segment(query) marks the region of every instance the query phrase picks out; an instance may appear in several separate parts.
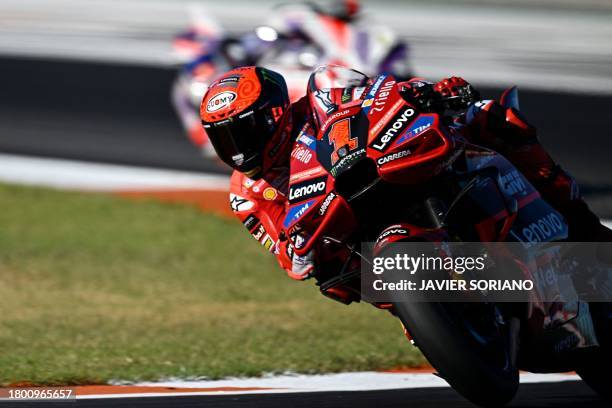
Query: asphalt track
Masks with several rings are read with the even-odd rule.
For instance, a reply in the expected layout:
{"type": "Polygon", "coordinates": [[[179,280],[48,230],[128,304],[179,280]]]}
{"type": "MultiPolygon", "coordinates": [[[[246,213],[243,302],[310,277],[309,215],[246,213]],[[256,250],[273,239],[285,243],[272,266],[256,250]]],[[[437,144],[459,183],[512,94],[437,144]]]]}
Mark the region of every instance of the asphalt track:
{"type": "MultiPolygon", "coordinates": [[[[90,408],[113,407],[117,408],[162,407],[179,407],[238,408],[251,407],[284,408],[288,407],[297,408],[372,408],[392,408],[408,407],[431,408],[471,408],[475,406],[459,397],[451,388],[419,388],[417,389],[374,391],[328,392],[280,394],[236,395],[216,396],[188,396],[97,399],[57,402],[30,402],[0,403],[1,407],[31,407],[66,408],[77,406],[90,408]]],[[[556,407],[560,408],[587,407],[596,408],[609,406],[591,392],[585,384],[577,382],[522,384],[516,398],[507,406],[517,408],[533,408],[556,407]]]]}

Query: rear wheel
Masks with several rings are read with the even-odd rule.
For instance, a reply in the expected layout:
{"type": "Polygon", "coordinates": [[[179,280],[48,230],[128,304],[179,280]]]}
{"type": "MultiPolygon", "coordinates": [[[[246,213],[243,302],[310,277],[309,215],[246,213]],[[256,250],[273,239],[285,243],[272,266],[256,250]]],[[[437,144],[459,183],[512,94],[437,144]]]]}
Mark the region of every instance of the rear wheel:
{"type": "Polygon", "coordinates": [[[494,304],[468,303],[399,302],[394,304],[394,310],[411,335],[417,345],[432,365],[451,386],[468,400],[481,406],[491,407],[504,405],[514,397],[518,388],[519,376],[514,360],[513,339],[509,339],[508,332],[501,321],[499,311],[494,304]]]}

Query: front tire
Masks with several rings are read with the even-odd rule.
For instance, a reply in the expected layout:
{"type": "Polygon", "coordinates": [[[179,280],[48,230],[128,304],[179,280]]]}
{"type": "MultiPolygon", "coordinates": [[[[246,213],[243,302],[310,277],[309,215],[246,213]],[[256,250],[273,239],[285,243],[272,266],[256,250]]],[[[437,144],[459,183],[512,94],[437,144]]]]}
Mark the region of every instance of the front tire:
{"type": "Polygon", "coordinates": [[[394,310],[418,346],[430,363],[447,382],[465,398],[478,405],[485,407],[502,406],[512,400],[518,390],[519,376],[508,343],[508,339],[500,332],[491,349],[487,348],[470,334],[470,330],[461,322],[462,318],[458,308],[475,306],[456,303],[411,302],[399,302],[394,304],[394,310]]]}

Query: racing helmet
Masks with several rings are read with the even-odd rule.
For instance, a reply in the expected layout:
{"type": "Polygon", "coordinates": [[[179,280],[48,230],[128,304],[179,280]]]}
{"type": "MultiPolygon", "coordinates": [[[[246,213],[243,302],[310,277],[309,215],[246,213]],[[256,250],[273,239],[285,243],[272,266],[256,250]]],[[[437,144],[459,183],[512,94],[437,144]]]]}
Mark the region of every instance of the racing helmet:
{"type": "Polygon", "coordinates": [[[287,87],[284,78],[274,71],[259,67],[250,66],[232,69],[213,81],[202,100],[200,111],[202,123],[211,142],[220,159],[234,169],[253,179],[260,179],[264,170],[264,153],[277,132],[282,116],[289,106],[289,99],[287,87]]]}

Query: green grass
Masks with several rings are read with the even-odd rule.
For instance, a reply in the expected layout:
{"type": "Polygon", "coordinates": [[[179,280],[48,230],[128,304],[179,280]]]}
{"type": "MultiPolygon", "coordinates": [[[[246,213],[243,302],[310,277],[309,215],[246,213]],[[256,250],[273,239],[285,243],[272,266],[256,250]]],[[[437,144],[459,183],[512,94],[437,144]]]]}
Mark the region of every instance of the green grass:
{"type": "Polygon", "coordinates": [[[146,201],[131,201],[114,197],[0,185],[0,384],[24,381],[46,384],[76,384],[105,382],[109,380],[149,380],[167,377],[198,377],[249,376],[269,372],[324,372],[377,369],[421,364],[424,360],[403,336],[398,321],[386,313],[364,304],[345,306],[322,297],[312,281],[294,282],[279,269],[272,255],[266,253],[236,221],[203,214],[191,207],[146,201]]]}

